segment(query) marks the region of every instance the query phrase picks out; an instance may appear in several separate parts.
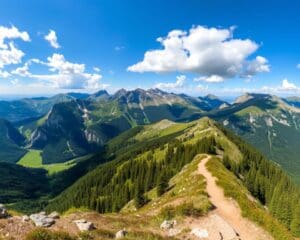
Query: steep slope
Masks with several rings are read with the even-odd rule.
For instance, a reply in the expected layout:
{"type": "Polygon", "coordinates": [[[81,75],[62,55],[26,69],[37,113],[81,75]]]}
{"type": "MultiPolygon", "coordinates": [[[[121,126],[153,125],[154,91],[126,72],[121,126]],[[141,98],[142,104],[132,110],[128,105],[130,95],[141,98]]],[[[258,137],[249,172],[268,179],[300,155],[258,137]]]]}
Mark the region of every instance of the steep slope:
{"type": "Polygon", "coordinates": [[[46,171],[39,169],[33,169],[25,168],[21,166],[13,164],[0,162],[0,203],[13,203],[21,199],[24,201],[42,196],[44,194],[46,194],[49,189],[48,182],[46,175],[46,171]]]}
{"type": "Polygon", "coordinates": [[[163,119],[167,119],[175,121],[182,118],[186,118],[196,112],[203,112],[207,107],[195,98],[184,96],[186,95],[177,95],[172,93],[168,93],[158,89],[150,89],[148,90],[138,89],[131,91],[127,91],[122,89],[117,92],[110,98],[115,101],[116,101],[120,109],[127,114],[131,121],[132,121],[136,124],[140,124],[151,123],[159,121],[163,119]]]}
{"type": "Polygon", "coordinates": [[[12,124],[5,120],[0,119],[0,162],[10,162],[14,163],[26,153],[26,152],[27,151],[20,147],[24,142],[25,138],[16,130],[12,124]]]}
{"type": "MultiPolygon", "coordinates": [[[[120,90],[110,97],[106,91],[100,91],[92,95],[88,99],[74,100],[54,105],[51,111],[43,117],[33,121],[25,123],[19,127],[20,131],[29,139],[29,147],[35,148],[43,150],[42,154],[44,163],[62,162],[81,155],[92,152],[100,146],[104,145],[107,141],[134,126],[147,124],[159,121],[163,119],[176,120],[183,118],[187,118],[195,113],[203,112],[196,103],[192,103],[191,96],[188,100],[175,94],[167,93],[157,89],[151,89],[147,91],[141,89],[137,89],[132,91],[120,90]]],[[[193,97],[193,101],[200,101],[193,97]]]]}
{"type": "Polygon", "coordinates": [[[75,98],[71,95],[65,94],[59,94],[49,98],[44,97],[32,98],[26,98],[18,100],[10,101],[0,101],[0,118],[2,118],[12,122],[17,122],[22,121],[28,119],[40,117],[48,112],[54,104],[61,102],[69,101],[75,98]]]}
{"type": "Polygon", "coordinates": [[[30,148],[41,149],[43,150],[42,155],[43,163],[51,163],[62,162],[78,156],[86,154],[92,150],[92,146],[89,144],[85,135],[84,114],[83,106],[80,101],[70,101],[72,102],[60,103],[55,105],[43,120],[43,122],[35,129],[31,135],[29,145],[30,148]]]}
{"type": "Polygon", "coordinates": [[[263,152],[266,156],[279,164],[293,176],[296,181],[300,182],[300,150],[298,146],[300,139],[300,110],[288,104],[281,99],[275,96],[261,94],[248,94],[241,97],[231,106],[211,114],[212,117],[222,122],[224,126],[231,128],[234,131],[263,152]]]}
{"type": "Polygon", "coordinates": [[[227,102],[220,99],[216,96],[211,94],[207,94],[209,95],[203,97],[199,97],[199,99],[201,99],[207,103],[210,107],[209,111],[210,110],[211,110],[219,108],[223,105],[223,106],[227,106],[231,105],[227,102]]]}
{"type": "Polygon", "coordinates": [[[289,97],[282,99],[287,102],[289,104],[296,107],[300,108],[300,97],[289,97]]]}
{"type": "MultiPolygon", "coordinates": [[[[300,207],[298,203],[300,192],[283,171],[241,140],[211,120],[205,118],[200,120],[184,124],[180,123],[176,124],[169,121],[164,121],[140,128],[135,131],[131,130],[110,141],[107,147],[107,155],[113,160],[108,163],[99,166],[80,179],[73,185],[52,201],[48,205],[48,210],[54,210],[65,211],[73,207],[86,207],[102,213],[123,211],[127,212],[139,210],[143,213],[153,214],[166,211],[174,217],[177,211],[177,205],[183,205],[182,198],[172,201],[177,192],[172,191],[172,179],[188,164],[193,162],[194,157],[201,153],[216,154],[222,156],[224,165],[230,170],[223,170],[231,176],[233,187],[230,193],[240,205],[243,215],[260,225],[270,232],[275,239],[292,239],[288,229],[292,230],[294,234],[298,234],[295,227],[299,219],[293,212],[300,207]],[[275,220],[265,209],[266,205],[269,209],[270,213],[279,220],[275,220]],[[286,208],[294,210],[282,215],[286,208]],[[258,199],[252,198],[251,194],[258,199]],[[161,205],[165,202],[170,204],[161,205]]],[[[206,213],[204,205],[193,205],[200,202],[188,202],[187,212],[206,213]]],[[[183,186],[179,193],[186,190],[183,186]]],[[[225,184],[226,195],[228,190],[225,184]]],[[[205,203],[204,198],[200,203],[205,203]]]]}

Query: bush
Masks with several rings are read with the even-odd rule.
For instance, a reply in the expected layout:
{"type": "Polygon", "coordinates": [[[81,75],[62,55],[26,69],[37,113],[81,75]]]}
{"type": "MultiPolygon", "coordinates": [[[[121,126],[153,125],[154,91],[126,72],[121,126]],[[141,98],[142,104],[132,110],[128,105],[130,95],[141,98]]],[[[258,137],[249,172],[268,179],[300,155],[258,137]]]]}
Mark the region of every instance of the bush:
{"type": "Polygon", "coordinates": [[[44,229],[40,229],[40,228],[33,231],[26,236],[26,240],[76,240],[76,238],[72,237],[67,233],[63,232],[54,232],[44,229]]]}
{"type": "Polygon", "coordinates": [[[186,202],[176,207],[176,211],[177,215],[184,216],[189,216],[198,217],[202,215],[202,210],[198,208],[196,208],[192,202],[186,202]]]}
{"type": "Polygon", "coordinates": [[[165,206],[167,207],[162,208],[159,215],[164,219],[169,220],[170,220],[176,216],[176,211],[174,207],[170,206],[165,206]]]}

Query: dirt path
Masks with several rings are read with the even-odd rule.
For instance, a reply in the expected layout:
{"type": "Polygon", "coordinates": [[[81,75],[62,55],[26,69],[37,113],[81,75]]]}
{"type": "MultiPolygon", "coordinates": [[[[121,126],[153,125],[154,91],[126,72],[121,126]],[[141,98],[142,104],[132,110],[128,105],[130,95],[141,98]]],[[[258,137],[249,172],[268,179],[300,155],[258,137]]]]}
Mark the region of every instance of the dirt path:
{"type": "Polygon", "coordinates": [[[206,178],[207,184],[207,189],[206,189],[212,203],[216,208],[214,211],[226,221],[230,224],[232,228],[236,231],[242,240],[267,240],[272,239],[264,230],[257,226],[252,222],[246,219],[241,216],[241,211],[239,207],[236,202],[225,197],[222,189],[216,185],[215,177],[208,171],[205,165],[210,159],[210,155],[208,157],[202,160],[198,166],[198,173],[202,175],[206,178]]]}

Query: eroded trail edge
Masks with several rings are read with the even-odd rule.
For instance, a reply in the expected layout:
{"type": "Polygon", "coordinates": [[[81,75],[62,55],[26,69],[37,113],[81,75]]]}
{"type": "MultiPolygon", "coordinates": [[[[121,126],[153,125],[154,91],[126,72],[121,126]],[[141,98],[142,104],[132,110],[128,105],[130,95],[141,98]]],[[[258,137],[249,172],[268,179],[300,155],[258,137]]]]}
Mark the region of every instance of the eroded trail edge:
{"type": "Polygon", "coordinates": [[[206,180],[207,185],[206,190],[209,196],[210,202],[217,208],[213,211],[226,221],[237,233],[242,240],[258,240],[263,239],[265,240],[272,239],[265,231],[256,225],[252,222],[242,217],[240,208],[237,203],[233,200],[225,197],[223,189],[216,184],[216,178],[212,176],[212,174],[206,169],[206,164],[212,157],[208,156],[200,162],[198,166],[198,173],[204,176],[206,180]]]}

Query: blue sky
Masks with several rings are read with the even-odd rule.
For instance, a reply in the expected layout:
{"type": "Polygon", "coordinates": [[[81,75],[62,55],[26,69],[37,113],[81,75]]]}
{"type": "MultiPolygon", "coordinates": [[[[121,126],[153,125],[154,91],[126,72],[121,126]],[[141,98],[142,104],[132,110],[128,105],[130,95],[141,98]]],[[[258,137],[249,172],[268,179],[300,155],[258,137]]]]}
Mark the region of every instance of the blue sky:
{"type": "Polygon", "coordinates": [[[93,92],[101,88],[105,88],[112,92],[119,88],[131,89],[138,87],[146,88],[159,87],[167,91],[184,92],[193,95],[203,95],[209,93],[225,96],[238,95],[244,92],[266,92],[282,95],[300,95],[300,68],[296,68],[300,61],[300,27],[300,2],[295,0],[275,1],[217,0],[203,1],[196,0],[184,1],[140,1],[109,0],[105,1],[17,1],[11,0],[0,3],[0,95],[41,95],[72,91],[93,92]]]}

